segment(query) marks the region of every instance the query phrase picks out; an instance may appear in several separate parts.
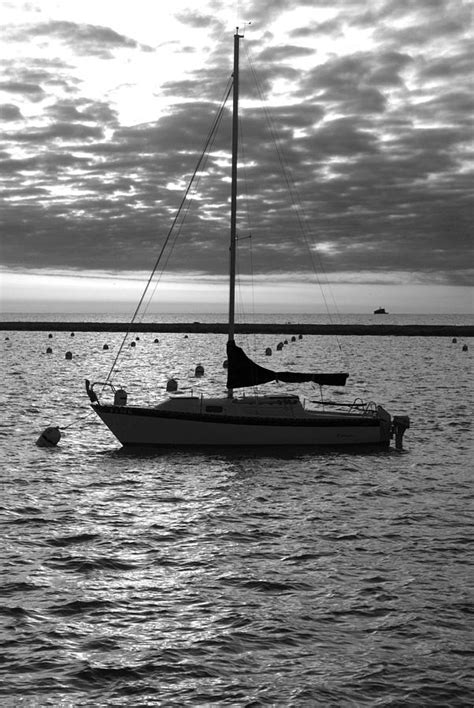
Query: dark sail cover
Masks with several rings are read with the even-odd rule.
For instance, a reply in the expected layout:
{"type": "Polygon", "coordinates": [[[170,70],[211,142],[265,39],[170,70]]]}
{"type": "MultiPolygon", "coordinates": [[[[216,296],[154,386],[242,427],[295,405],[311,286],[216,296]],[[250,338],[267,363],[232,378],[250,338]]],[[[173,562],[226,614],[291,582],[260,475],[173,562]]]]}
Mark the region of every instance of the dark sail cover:
{"type": "Polygon", "coordinates": [[[234,341],[228,341],[227,346],[228,366],[227,387],[231,389],[243,387],[249,387],[273,381],[277,381],[289,383],[314,382],[320,385],[345,386],[348,373],[333,373],[335,374],[314,373],[276,372],[265,368],[257,364],[247,357],[243,349],[237,346],[234,341]]]}

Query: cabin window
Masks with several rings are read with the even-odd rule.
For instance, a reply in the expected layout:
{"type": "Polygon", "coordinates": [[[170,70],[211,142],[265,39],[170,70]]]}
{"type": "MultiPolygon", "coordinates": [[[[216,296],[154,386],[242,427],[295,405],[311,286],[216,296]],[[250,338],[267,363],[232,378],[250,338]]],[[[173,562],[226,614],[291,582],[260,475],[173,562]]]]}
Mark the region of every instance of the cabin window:
{"type": "Polygon", "coordinates": [[[214,405],[209,405],[205,407],[206,412],[215,413],[222,413],[223,409],[222,406],[214,405]]]}

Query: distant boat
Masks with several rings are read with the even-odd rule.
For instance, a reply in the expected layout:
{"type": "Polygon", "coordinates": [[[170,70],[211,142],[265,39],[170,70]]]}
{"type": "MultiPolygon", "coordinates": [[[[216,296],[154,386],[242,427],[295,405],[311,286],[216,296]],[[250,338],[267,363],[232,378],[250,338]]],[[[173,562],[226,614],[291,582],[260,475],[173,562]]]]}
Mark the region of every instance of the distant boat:
{"type": "Polygon", "coordinates": [[[375,310],[374,309],[374,314],[388,314],[385,309],[386,308],[380,307],[375,310]]]}
{"type": "Polygon", "coordinates": [[[303,446],[341,446],[368,445],[387,446],[394,435],[397,447],[401,447],[402,436],[409,423],[408,416],[391,416],[382,406],[357,399],[349,403],[337,403],[320,400],[321,410],[307,409],[297,395],[260,395],[254,387],[272,381],[294,384],[308,382],[322,386],[340,387],[345,385],[348,373],[273,371],[253,362],[235,342],[235,300],[237,197],[239,52],[240,36],[237,28],[234,38],[233,98],[230,207],[230,238],[227,365],[227,395],[222,397],[172,396],[156,405],[140,406],[127,404],[127,395],[124,389],[116,390],[107,377],[106,383],[86,381],[86,389],[93,409],[123,446],[171,446],[181,448],[195,445],[216,446],[303,446]],[[105,387],[110,387],[114,395],[114,404],[103,403],[98,399],[105,387]],[[234,389],[254,388],[253,395],[234,397],[234,389]],[[93,390],[96,386],[101,388],[100,394],[93,390]]]}

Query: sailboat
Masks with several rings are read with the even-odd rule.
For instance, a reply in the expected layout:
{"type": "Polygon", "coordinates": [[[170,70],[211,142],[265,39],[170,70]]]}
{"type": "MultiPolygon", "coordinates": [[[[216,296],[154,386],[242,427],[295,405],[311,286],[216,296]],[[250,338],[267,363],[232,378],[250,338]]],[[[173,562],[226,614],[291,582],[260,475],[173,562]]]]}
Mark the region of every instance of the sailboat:
{"type": "Polygon", "coordinates": [[[252,388],[273,381],[284,383],[312,382],[321,386],[344,386],[348,377],[346,372],[329,373],[274,371],[254,363],[235,341],[235,306],[237,219],[237,187],[239,80],[239,43],[242,36],[237,28],[234,38],[232,89],[233,106],[232,129],[228,333],[227,350],[227,394],[221,397],[185,396],[172,395],[155,406],[128,405],[126,390],[112,387],[114,394],[113,404],[102,403],[93,387],[105,385],[86,380],[86,388],[92,408],[123,446],[171,446],[175,447],[200,446],[388,446],[394,435],[397,447],[401,447],[403,434],[410,422],[407,416],[391,416],[382,406],[360,402],[323,405],[322,410],[307,409],[297,395],[253,395],[235,396],[235,390],[252,388]]]}

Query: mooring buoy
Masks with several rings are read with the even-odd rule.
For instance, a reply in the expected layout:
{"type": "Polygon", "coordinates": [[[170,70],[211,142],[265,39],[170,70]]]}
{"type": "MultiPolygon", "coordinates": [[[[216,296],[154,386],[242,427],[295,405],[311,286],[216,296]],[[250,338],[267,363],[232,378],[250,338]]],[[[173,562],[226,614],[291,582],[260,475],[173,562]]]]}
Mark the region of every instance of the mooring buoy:
{"type": "Polygon", "coordinates": [[[157,343],[159,343],[159,339],[157,338],[156,337],[154,341],[155,345],[157,343]]]}
{"type": "Polygon", "coordinates": [[[41,434],[37,440],[36,445],[40,447],[52,447],[56,446],[61,438],[61,434],[58,427],[54,426],[45,429],[41,434]]]}
{"type": "Polygon", "coordinates": [[[468,351],[468,345],[466,344],[464,344],[462,348],[462,351],[468,351]]]}
{"type": "Polygon", "coordinates": [[[452,343],[457,343],[457,338],[455,337],[452,338],[452,343]]]}
{"type": "Polygon", "coordinates": [[[53,338],[53,335],[50,333],[49,332],[48,338],[51,339],[53,338]]]}
{"type": "Polygon", "coordinates": [[[228,369],[228,360],[226,360],[228,359],[224,360],[223,364],[223,368],[226,369],[228,369]]]}
{"type": "Polygon", "coordinates": [[[172,378],[167,381],[166,388],[167,392],[173,392],[177,390],[178,388],[178,383],[176,379],[172,378]]]}
{"type": "Polygon", "coordinates": [[[65,355],[65,359],[67,360],[71,360],[73,356],[71,351],[67,351],[65,355]]]}
{"type": "Polygon", "coordinates": [[[46,352],[47,354],[51,354],[52,352],[53,351],[51,347],[47,347],[46,352]]]}
{"type": "Polygon", "coordinates": [[[284,345],[283,342],[279,342],[277,346],[277,351],[281,351],[282,350],[284,345]]]}
{"type": "Polygon", "coordinates": [[[198,364],[195,369],[195,376],[198,377],[202,377],[204,374],[204,367],[200,364],[198,364]]]}
{"type": "Polygon", "coordinates": [[[133,341],[130,343],[130,347],[136,347],[136,343],[137,342],[133,341]]]}
{"type": "Polygon", "coordinates": [[[109,348],[108,344],[104,344],[103,346],[103,350],[108,350],[109,348]]]}
{"type": "Polygon", "coordinates": [[[265,355],[267,356],[271,356],[272,354],[272,349],[269,347],[267,347],[265,351],[265,355]]]}

